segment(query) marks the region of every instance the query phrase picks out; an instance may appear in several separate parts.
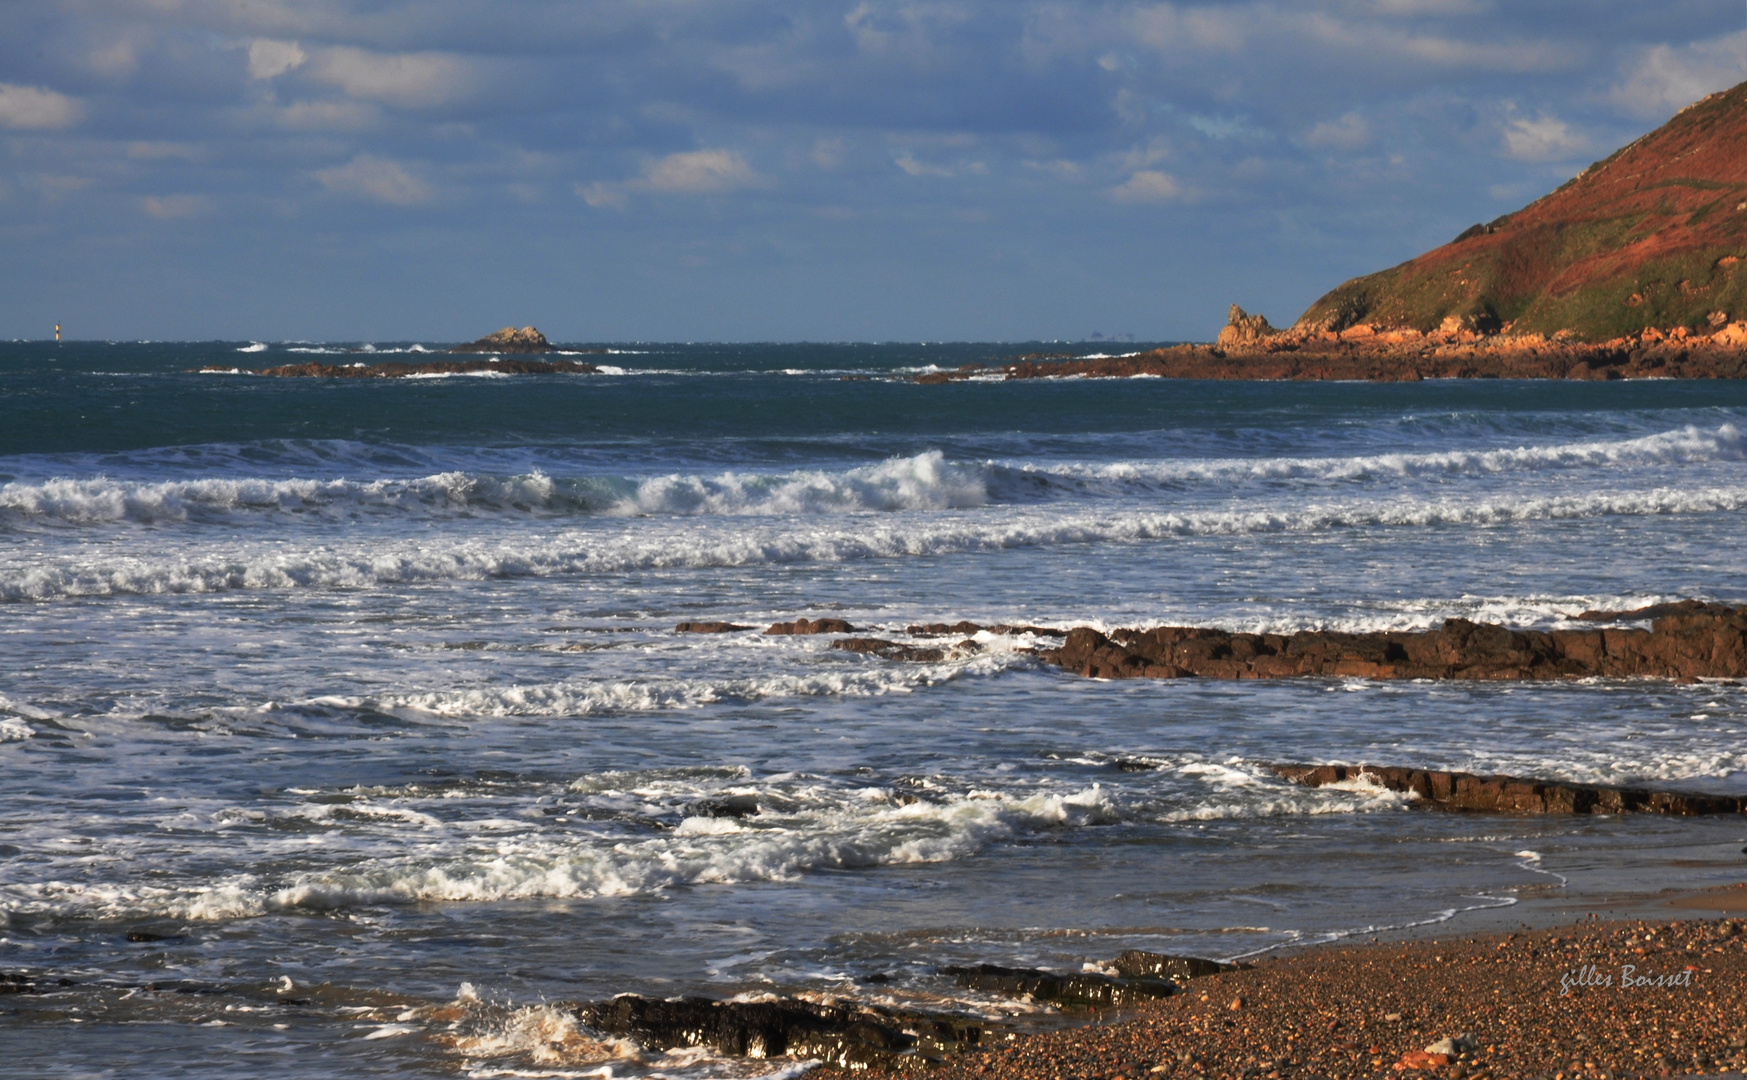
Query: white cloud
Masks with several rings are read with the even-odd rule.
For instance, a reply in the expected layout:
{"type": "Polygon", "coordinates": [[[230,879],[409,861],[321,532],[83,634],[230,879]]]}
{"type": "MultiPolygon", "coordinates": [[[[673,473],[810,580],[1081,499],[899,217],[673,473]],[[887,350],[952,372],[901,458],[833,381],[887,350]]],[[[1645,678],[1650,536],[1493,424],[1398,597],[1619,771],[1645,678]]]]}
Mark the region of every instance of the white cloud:
{"type": "Polygon", "coordinates": [[[726,150],[700,150],[673,154],[646,165],[644,177],[638,184],[642,189],[659,192],[691,194],[720,192],[751,186],[758,182],[758,178],[738,153],[726,150]]]}
{"type": "Polygon", "coordinates": [[[711,194],[764,185],[767,180],[755,173],[738,152],[722,149],[707,149],[672,154],[645,163],[642,177],[619,183],[597,182],[587,185],[575,184],[576,194],[592,207],[622,209],[628,205],[630,193],[651,192],[665,194],[711,194]]]}
{"type": "Polygon", "coordinates": [[[297,41],[283,41],[263,38],[251,41],[248,47],[248,70],[251,78],[257,80],[271,79],[303,65],[309,59],[297,41]]]}
{"type": "Polygon", "coordinates": [[[310,77],[338,88],[351,97],[368,99],[405,107],[419,107],[440,104],[463,95],[472,87],[472,68],[465,59],[446,53],[383,54],[350,47],[335,47],[320,51],[310,64],[310,77]]]}
{"type": "Polygon", "coordinates": [[[78,100],[46,88],[0,83],[0,127],[23,130],[57,130],[71,127],[84,116],[84,107],[78,100]]]}
{"type": "Polygon", "coordinates": [[[1543,112],[1532,120],[1520,117],[1508,120],[1502,134],[1508,157],[1529,162],[1562,161],[1584,154],[1589,149],[1589,140],[1569,127],[1565,122],[1543,112]]]}
{"type": "Polygon", "coordinates": [[[211,200],[204,195],[181,195],[149,196],[142,199],[142,207],[149,216],[162,220],[190,217],[204,212],[211,208],[211,200]]]}
{"type": "Polygon", "coordinates": [[[1181,189],[1174,177],[1164,172],[1153,170],[1143,170],[1135,173],[1122,184],[1107,190],[1106,195],[1113,201],[1121,203],[1160,203],[1172,201],[1181,196],[1181,189]]]}
{"type": "Polygon", "coordinates": [[[360,154],[347,164],[317,171],[312,174],[317,181],[333,192],[361,197],[398,206],[408,206],[430,201],[434,194],[430,186],[398,163],[368,154],[360,154]]]}
{"type": "Polygon", "coordinates": [[[1747,62],[1747,31],[1739,31],[1720,38],[1679,47],[1659,45],[1643,50],[1630,64],[1623,80],[1610,93],[1611,99],[1634,115],[1652,118],[1664,117],[1710,93],[1730,87],[1742,79],[1747,62]]]}
{"type": "Polygon", "coordinates": [[[1328,147],[1348,150],[1357,149],[1370,141],[1371,131],[1367,122],[1356,113],[1350,112],[1333,121],[1324,121],[1315,125],[1304,137],[1304,144],[1314,147],[1328,147]]]}
{"type": "Polygon", "coordinates": [[[943,165],[926,162],[919,159],[911,152],[906,151],[894,158],[894,164],[908,175],[918,177],[923,176],[949,178],[964,175],[981,175],[988,172],[988,164],[979,160],[961,160],[951,165],[943,165]]]}
{"type": "Polygon", "coordinates": [[[588,205],[597,208],[625,209],[628,204],[628,197],[622,185],[597,182],[586,186],[579,184],[575,185],[576,194],[588,205]]]}

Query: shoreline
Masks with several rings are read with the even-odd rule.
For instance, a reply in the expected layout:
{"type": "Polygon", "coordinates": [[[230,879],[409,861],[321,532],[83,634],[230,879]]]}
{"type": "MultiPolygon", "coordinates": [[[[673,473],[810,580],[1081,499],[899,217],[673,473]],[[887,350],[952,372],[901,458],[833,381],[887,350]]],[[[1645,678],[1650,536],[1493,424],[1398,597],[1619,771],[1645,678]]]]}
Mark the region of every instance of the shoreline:
{"type": "MultiPolygon", "coordinates": [[[[923,1074],[945,1080],[1054,1077],[1192,1077],[1192,1080],[1285,1080],[1291,1078],[1449,1076],[1452,1080],[1623,1080],[1637,1077],[1728,1074],[1747,1068],[1747,884],[1609,899],[1591,895],[1455,915],[1451,920],[1346,940],[1284,948],[1253,959],[1253,967],[1192,979],[1182,993],[1079,1024],[952,1057],[923,1074]],[[1473,1037],[1458,1053],[1439,1059],[1426,1054],[1441,1040],[1473,1037]],[[1622,974],[1651,981],[1628,988],[1619,985],[1622,974]],[[1465,914],[1492,915],[1476,926],[1465,914]]],[[[810,1074],[822,1079],[853,1075],[838,1067],[824,1067],[810,1074]]]]}
{"type": "Polygon", "coordinates": [[[1121,356],[1079,358],[1068,355],[1027,355],[1004,363],[964,365],[957,369],[914,376],[911,381],[929,386],[964,381],[1149,377],[1210,380],[1415,382],[1437,379],[1542,379],[1568,381],[1612,381],[1624,379],[1747,379],[1747,323],[1735,323],[1710,336],[1668,334],[1651,329],[1632,337],[1592,343],[1540,335],[1481,335],[1467,329],[1433,334],[1359,326],[1339,333],[1284,331],[1272,336],[1172,346],[1121,356]]]}

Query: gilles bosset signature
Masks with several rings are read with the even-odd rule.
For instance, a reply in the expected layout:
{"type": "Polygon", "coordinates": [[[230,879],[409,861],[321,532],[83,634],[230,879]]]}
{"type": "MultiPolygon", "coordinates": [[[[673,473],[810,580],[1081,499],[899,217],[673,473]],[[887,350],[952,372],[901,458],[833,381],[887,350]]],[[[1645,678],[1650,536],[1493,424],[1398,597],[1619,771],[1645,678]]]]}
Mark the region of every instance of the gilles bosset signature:
{"type": "Polygon", "coordinates": [[[1639,975],[1637,964],[1621,964],[1618,976],[1603,972],[1595,965],[1585,965],[1577,969],[1562,973],[1560,979],[1561,997],[1569,996],[1575,987],[1617,987],[1622,991],[1635,989],[1689,987],[1694,985],[1694,977],[1699,968],[1688,966],[1677,972],[1657,973],[1651,970],[1639,975]]]}

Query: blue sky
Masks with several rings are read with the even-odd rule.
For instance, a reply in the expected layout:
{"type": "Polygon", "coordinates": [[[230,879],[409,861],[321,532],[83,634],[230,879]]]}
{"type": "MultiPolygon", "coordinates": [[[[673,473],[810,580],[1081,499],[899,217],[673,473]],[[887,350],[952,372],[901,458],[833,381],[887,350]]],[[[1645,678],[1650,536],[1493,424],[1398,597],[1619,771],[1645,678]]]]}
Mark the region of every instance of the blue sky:
{"type": "Polygon", "coordinates": [[[45,337],[58,319],[73,337],[464,340],[512,322],[567,340],[1028,340],[1131,334],[1143,339],[1210,339],[1233,301],[1285,324],[1341,279],[1393,264],[1532,199],[1701,96],[1747,79],[1747,7],[1739,0],[1322,0],[1192,3],[1001,0],[570,0],[10,0],[0,6],[0,337],[45,337]]]}

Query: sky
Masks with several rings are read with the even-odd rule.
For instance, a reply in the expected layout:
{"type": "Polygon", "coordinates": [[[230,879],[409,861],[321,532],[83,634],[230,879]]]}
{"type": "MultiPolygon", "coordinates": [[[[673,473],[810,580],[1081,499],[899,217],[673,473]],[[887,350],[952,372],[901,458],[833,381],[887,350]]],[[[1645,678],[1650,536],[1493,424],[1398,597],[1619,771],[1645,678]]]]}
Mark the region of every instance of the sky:
{"type": "Polygon", "coordinates": [[[1737,0],[1312,0],[1183,3],[982,0],[7,0],[0,4],[0,338],[47,338],[57,320],[74,339],[467,340],[505,325],[536,325],[556,341],[667,341],[1210,340],[1235,302],[1285,325],[1341,280],[1398,263],[1539,196],[1700,97],[1747,79],[1747,5],[1737,0]]]}

